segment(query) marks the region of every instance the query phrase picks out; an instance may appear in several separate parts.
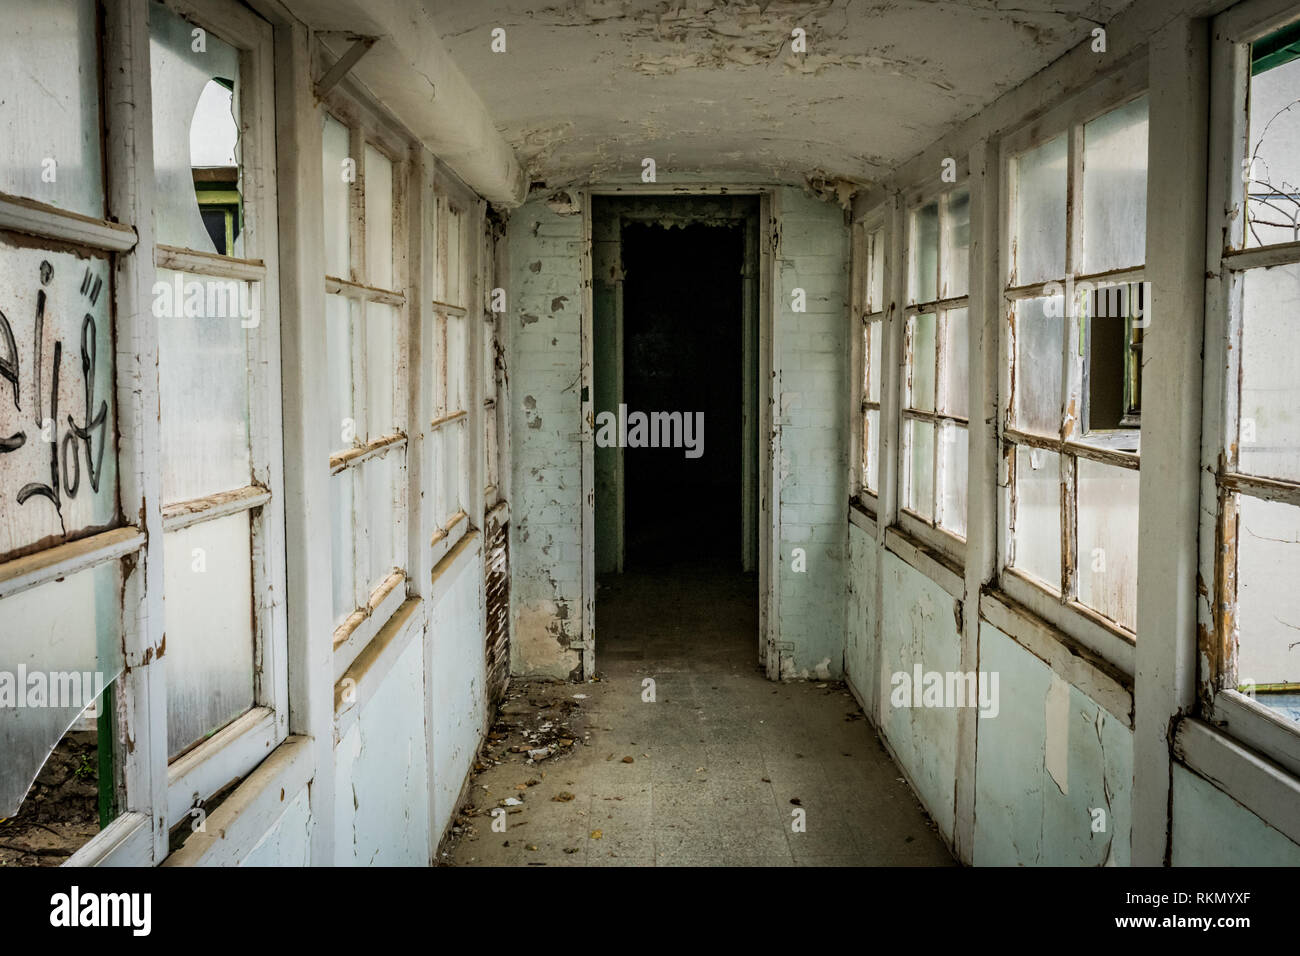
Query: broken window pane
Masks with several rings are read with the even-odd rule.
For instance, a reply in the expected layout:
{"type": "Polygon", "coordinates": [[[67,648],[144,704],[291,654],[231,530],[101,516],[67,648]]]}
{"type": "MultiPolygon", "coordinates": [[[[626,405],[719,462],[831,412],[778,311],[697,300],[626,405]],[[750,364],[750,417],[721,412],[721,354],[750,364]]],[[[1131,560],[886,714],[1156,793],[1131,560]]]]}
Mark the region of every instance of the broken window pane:
{"type": "Polygon", "coordinates": [[[1067,137],[1062,134],[1012,161],[1013,231],[1011,284],[1020,286],[1065,276],[1066,243],[1067,137]]]}
{"type": "Polygon", "coordinates": [[[1088,274],[1141,265],[1145,260],[1148,98],[1144,95],[1084,125],[1083,218],[1082,273],[1088,274]]]}
{"type": "Polygon", "coordinates": [[[1241,495],[1237,497],[1238,515],[1237,617],[1238,633],[1237,662],[1237,685],[1255,696],[1256,701],[1300,721],[1300,591],[1295,586],[1300,577],[1300,508],[1241,495]]]}
{"type": "Polygon", "coordinates": [[[1013,331],[1015,346],[1015,362],[1013,368],[1014,424],[1023,431],[1059,437],[1062,421],[1062,383],[1064,339],[1063,296],[1052,297],[1023,299],[1016,302],[1013,331]]]}
{"type": "Polygon", "coordinates": [[[1245,171],[1249,206],[1244,241],[1247,247],[1300,240],[1300,137],[1300,60],[1286,58],[1284,46],[1280,50],[1272,37],[1266,37],[1255,43],[1249,94],[1248,138],[1245,171]]]}
{"type": "Polygon", "coordinates": [[[1013,566],[1032,575],[1056,593],[1060,592],[1062,526],[1059,457],[1055,452],[1019,445],[1015,449],[1014,472],[1014,549],[1013,566]]]}
{"type": "Polygon", "coordinates": [[[930,202],[913,213],[909,243],[910,270],[909,275],[909,303],[928,302],[937,299],[939,236],[939,215],[937,202],[930,202]]]}
{"type": "Polygon", "coordinates": [[[330,478],[330,513],[331,529],[333,606],[335,625],[340,624],[357,606],[355,590],[355,567],[353,517],[353,501],[354,469],[348,469],[330,478]]]}
{"type": "Polygon", "coordinates": [[[14,816],[47,757],[85,709],[121,672],[121,564],[113,561],[7,597],[0,604],[0,619],[10,623],[0,647],[0,780],[0,818],[14,816]]]}
{"type": "Polygon", "coordinates": [[[111,274],[108,260],[0,243],[0,560],[115,524],[117,514],[116,423],[111,274]]]}
{"type": "Polygon", "coordinates": [[[366,284],[377,288],[390,289],[395,287],[393,261],[393,191],[394,175],[392,162],[374,146],[367,145],[365,149],[365,190],[366,284]]]}
{"type": "Polygon", "coordinates": [[[242,233],[239,229],[239,114],[241,93],[238,49],[206,31],[200,31],[202,43],[193,34],[198,28],[158,2],[150,4],[150,49],[153,98],[153,142],[156,183],[154,210],[157,243],[217,254],[243,256],[242,233]],[[217,242],[204,219],[200,195],[206,191],[215,194],[205,198],[233,213],[234,241],[227,249],[217,242]]]}
{"type": "Polygon", "coordinates": [[[912,419],[904,419],[904,506],[926,520],[933,518],[934,484],[934,424],[912,419]]]}
{"type": "Polygon", "coordinates": [[[350,155],[350,136],[348,128],[326,113],[322,137],[323,153],[324,246],[326,275],[349,280],[352,276],[350,264],[350,234],[351,228],[350,195],[355,176],[355,160],[350,155]]]}
{"type": "Polygon", "coordinates": [[[157,317],[159,344],[158,369],[162,434],[163,504],[192,499],[249,485],[251,480],[248,347],[247,336],[261,334],[256,328],[244,328],[242,314],[258,292],[255,284],[158,270],[154,311],[157,317]]]}
{"type": "Polygon", "coordinates": [[[967,295],[969,288],[970,204],[969,189],[962,188],[949,193],[945,200],[945,218],[943,232],[942,288],[939,297],[947,299],[967,295]]]}
{"type": "Polygon", "coordinates": [[[932,412],[935,407],[935,353],[936,313],[921,313],[909,317],[907,329],[908,346],[906,364],[907,407],[932,412]]]}
{"type": "Polygon", "coordinates": [[[168,704],[168,754],[173,758],[251,709],[254,698],[254,635],[250,512],[244,511],[164,534],[164,603],[167,643],[165,661],[168,704]]]}
{"type": "Polygon", "coordinates": [[[863,439],[866,459],[865,480],[867,489],[874,493],[878,491],[879,485],[879,464],[878,451],[876,445],[879,433],[879,409],[867,409],[864,421],[864,435],[863,439]]]}
{"type": "Polygon", "coordinates": [[[45,0],[37,5],[27,0],[0,0],[0,16],[5,28],[0,33],[0,124],[7,133],[0,142],[0,191],[38,201],[97,219],[104,217],[104,184],[100,135],[98,7],[93,0],[45,0]]]}
{"type": "Polygon", "coordinates": [[[942,459],[943,487],[941,491],[940,526],[958,536],[964,538],[966,533],[967,494],[968,484],[968,443],[967,428],[945,420],[940,431],[940,452],[942,459]]]}
{"type": "Polygon", "coordinates": [[[948,414],[963,418],[967,417],[969,401],[969,376],[968,337],[969,313],[967,308],[949,310],[944,315],[943,369],[944,378],[942,394],[941,410],[948,414]]]}
{"type": "Polygon", "coordinates": [[[1078,542],[1077,576],[1079,601],[1132,631],[1136,630],[1139,471],[1077,458],[1078,542]]]}
{"type": "Polygon", "coordinates": [[[1248,271],[1243,278],[1243,296],[1240,388],[1239,471],[1280,479],[1300,480],[1300,352],[1295,347],[1295,318],[1300,312],[1300,264],[1248,271]]]}

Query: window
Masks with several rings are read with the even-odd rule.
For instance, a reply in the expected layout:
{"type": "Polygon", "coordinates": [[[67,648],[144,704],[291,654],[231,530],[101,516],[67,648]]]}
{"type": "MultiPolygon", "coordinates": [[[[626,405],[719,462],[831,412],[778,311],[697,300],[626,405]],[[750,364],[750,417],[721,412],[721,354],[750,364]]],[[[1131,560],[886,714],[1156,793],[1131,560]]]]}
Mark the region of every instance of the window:
{"type": "Polygon", "coordinates": [[[286,642],[280,489],[282,477],[278,330],[273,263],[277,248],[274,184],[268,172],[274,154],[269,29],[255,18],[221,19],[223,30],[213,31],[206,20],[188,20],[158,2],[150,7],[157,274],[153,313],[157,321],[159,409],[161,433],[162,560],[166,638],[167,753],[174,762],[227,728],[225,739],[244,738],[242,766],[203,771],[197,759],[178,766],[195,769],[196,779],[176,770],[168,822],[177,823],[195,798],[205,799],[235,776],[245,774],[287,730],[286,642]]]}
{"type": "Polygon", "coordinates": [[[1004,147],[1007,193],[1005,369],[1001,392],[1004,484],[1008,497],[1003,526],[1004,565],[1015,572],[1002,578],[1008,591],[1066,630],[1073,631],[1078,620],[1052,612],[1049,604],[1020,585],[1024,581],[1102,625],[1105,631],[1131,641],[1136,625],[1137,531],[1141,331],[1149,321],[1150,296],[1144,286],[1147,98],[1141,94],[1117,106],[1091,102],[1087,94],[1057,110],[1058,121],[1034,127],[1060,130],[1031,141],[1029,129],[1009,138],[1004,147]]]}
{"type": "Polygon", "coordinates": [[[886,236],[883,222],[869,222],[864,231],[863,270],[860,289],[862,330],[862,443],[859,481],[863,495],[872,498],[879,494],[880,450],[879,444],[881,401],[883,330],[886,306],[885,275],[886,236]]]}
{"type": "Polygon", "coordinates": [[[1211,255],[1221,261],[1207,285],[1206,408],[1205,472],[1214,475],[1214,503],[1203,503],[1202,539],[1215,541],[1213,550],[1203,547],[1202,579],[1214,582],[1214,598],[1202,605],[1202,685],[1214,717],[1262,751],[1295,769],[1300,769],[1300,606],[1295,586],[1300,570],[1300,356],[1293,322],[1300,304],[1300,250],[1294,245],[1300,200],[1300,109],[1300,23],[1251,22],[1251,4],[1225,13],[1216,24],[1224,69],[1213,78],[1230,110],[1215,115],[1216,163],[1210,205],[1211,255]],[[1248,216],[1225,216],[1222,210],[1245,202],[1248,216]]]}
{"type": "Polygon", "coordinates": [[[373,119],[341,95],[330,95],[330,110],[322,114],[326,289],[324,330],[330,387],[330,474],[336,676],[340,676],[406,598],[406,447],[407,322],[402,187],[406,164],[400,160],[401,144],[384,142],[373,119]]]}
{"type": "Polygon", "coordinates": [[[0,230],[0,622],[0,818],[6,819],[0,865],[33,861],[20,851],[29,836],[39,836],[50,852],[68,856],[118,813],[125,792],[120,753],[115,745],[124,630],[135,626],[134,610],[123,599],[124,589],[140,582],[138,555],[145,537],[123,519],[118,468],[116,265],[118,254],[134,244],[133,230],[106,222],[105,173],[100,150],[101,106],[98,11],[92,0],[54,0],[39,6],[0,2],[7,26],[0,38],[0,123],[7,132],[0,150],[0,207],[7,211],[18,198],[28,213],[26,236],[0,230]],[[74,799],[60,783],[73,773],[89,793],[74,799]],[[75,246],[68,243],[72,216],[90,217],[94,227],[79,228],[75,246]],[[81,555],[68,565],[70,541],[81,555]]]}
{"type": "Polygon", "coordinates": [[[439,188],[430,204],[438,252],[435,269],[433,310],[435,317],[434,350],[436,367],[432,376],[432,396],[433,504],[436,529],[433,540],[435,561],[448,551],[467,530],[477,497],[470,494],[469,417],[469,359],[467,290],[469,274],[468,255],[473,245],[467,237],[465,204],[439,188]]]}
{"type": "Polygon", "coordinates": [[[968,391],[970,193],[963,186],[913,208],[907,217],[908,259],[900,433],[900,521],[915,520],[962,540],[966,532],[968,391]]]}

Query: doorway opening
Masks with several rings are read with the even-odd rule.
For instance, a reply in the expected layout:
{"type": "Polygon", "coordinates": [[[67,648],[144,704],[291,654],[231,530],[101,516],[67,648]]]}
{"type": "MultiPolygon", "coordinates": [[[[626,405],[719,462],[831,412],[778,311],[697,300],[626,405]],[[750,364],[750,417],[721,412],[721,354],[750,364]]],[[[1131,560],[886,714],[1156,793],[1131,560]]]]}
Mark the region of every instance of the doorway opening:
{"type": "Polygon", "coordinates": [[[644,657],[644,637],[700,631],[701,623],[712,616],[726,619],[726,626],[706,628],[716,650],[750,663],[758,626],[759,501],[758,288],[758,198],[716,197],[595,198],[592,209],[594,446],[596,611],[604,660],[644,657]]]}

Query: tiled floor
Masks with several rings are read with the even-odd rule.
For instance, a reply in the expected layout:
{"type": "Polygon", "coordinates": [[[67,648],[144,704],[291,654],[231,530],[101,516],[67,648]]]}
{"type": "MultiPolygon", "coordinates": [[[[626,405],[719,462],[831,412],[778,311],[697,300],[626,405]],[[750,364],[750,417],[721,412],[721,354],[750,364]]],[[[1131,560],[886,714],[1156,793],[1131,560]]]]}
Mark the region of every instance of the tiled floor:
{"type": "Polygon", "coordinates": [[[507,740],[498,741],[497,760],[473,781],[475,813],[444,861],[462,865],[953,865],[944,845],[846,689],[837,683],[770,683],[756,667],[756,588],[752,581],[700,567],[616,576],[602,583],[597,606],[597,667],[601,680],[583,685],[513,682],[506,720],[541,723],[568,707],[572,745],[560,745],[558,755],[529,765],[526,753],[509,753],[507,740]],[[512,797],[518,804],[505,807],[506,832],[493,832],[491,811],[512,797]]]}

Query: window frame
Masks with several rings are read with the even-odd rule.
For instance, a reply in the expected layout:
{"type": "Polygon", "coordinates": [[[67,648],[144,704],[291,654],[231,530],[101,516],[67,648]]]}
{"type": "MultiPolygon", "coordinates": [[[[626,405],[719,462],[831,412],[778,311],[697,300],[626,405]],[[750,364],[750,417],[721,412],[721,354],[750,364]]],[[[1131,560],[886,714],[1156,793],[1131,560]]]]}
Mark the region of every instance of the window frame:
{"type": "MultiPolygon", "coordinates": [[[[409,549],[411,424],[409,410],[410,357],[415,334],[407,291],[411,284],[411,251],[409,247],[408,206],[415,165],[411,151],[416,147],[347,79],[318,99],[317,114],[322,125],[328,116],[348,130],[350,159],[356,164],[356,177],[349,190],[349,276],[323,275],[325,294],[342,296],[349,304],[352,386],[351,409],[369,422],[368,344],[365,329],[365,309],[372,304],[391,306],[394,311],[393,431],[355,442],[351,448],[330,449],[329,480],[345,473],[364,474],[365,463],[401,452],[391,473],[394,507],[393,546],[405,563],[376,577],[370,568],[369,517],[364,498],[352,496],[353,567],[366,567],[366,577],[354,577],[353,611],[336,625],[333,635],[334,680],[340,680],[363,651],[413,593],[412,569],[417,565],[409,549]],[[371,281],[366,255],[366,147],[375,149],[389,161],[392,171],[392,288],[383,288],[371,281]],[[362,311],[358,322],[352,309],[359,306],[362,311]]],[[[318,38],[315,43],[318,59],[324,55],[318,38]]]]}
{"type": "Polygon", "coordinates": [[[851,430],[851,500],[874,518],[879,513],[882,478],[885,472],[881,462],[882,405],[885,395],[887,326],[892,304],[890,245],[890,204],[882,201],[855,223],[853,228],[851,308],[855,323],[853,390],[854,426],[851,430]],[[870,399],[871,326],[879,326],[878,399],[870,399]],[[871,295],[873,263],[878,255],[880,261],[881,279],[880,302],[873,301],[871,295]],[[868,456],[874,452],[876,467],[876,488],[872,488],[867,484],[868,456]],[[868,411],[876,411],[877,427],[873,433],[867,434],[868,411]]]}
{"type": "MultiPolygon", "coordinates": [[[[254,703],[250,710],[167,762],[167,828],[183,822],[197,803],[210,799],[231,780],[245,777],[288,736],[289,706],[283,475],[284,471],[281,397],[278,249],[278,204],[275,183],[275,98],[272,24],[229,0],[161,0],[170,10],[240,50],[244,113],[240,121],[244,193],[244,259],[198,252],[155,243],[152,265],[204,276],[257,281],[261,289],[262,350],[249,350],[250,453],[254,481],[246,488],[198,499],[161,506],[163,533],[248,510],[252,521],[252,586],[256,621],[254,703]]],[[[162,565],[162,539],[150,545],[148,556],[162,565]]]]}
{"type": "Polygon", "coordinates": [[[1212,21],[1209,196],[1207,205],[1205,345],[1203,371],[1199,576],[1209,586],[1198,594],[1198,711],[1203,718],[1226,729],[1232,736],[1295,773],[1300,773],[1300,725],[1278,714],[1231,686],[1236,680],[1236,496],[1241,494],[1300,507],[1300,482],[1267,478],[1237,472],[1242,314],[1241,285],[1250,271],[1300,263],[1300,241],[1248,246],[1244,241],[1244,216],[1231,213],[1245,209],[1246,193],[1241,164],[1250,149],[1248,99],[1252,42],[1300,20],[1300,7],[1277,0],[1248,0],[1220,14],[1212,21]]]}
{"type": "MultiPolygon", "coordinates": [[[[959,191],[965,190],[969,199],[971,191],[970,179],[963,160],[954,182],[936,187],[931,183],[914,187],[904,196],[901,204],[902,252],[900,284],[903,292],[898,339],[901,350],[898,362],[897,510],[896,525],[909,535],[963,566],[966,558],[966,539],[940,525],[943,469],[941,430],[951,427],[960,428],[969,448],[969,386],[967,397],[967,415],[963,417],[939,410],[939,396],[943,386],[946,321],[946,312],[965,308],[970,316],[971,265],[968,260],[967,291],[959,296],[943,297],[944,231],[948,201],[959,191]],[[912,319],[923,314],[935,314],[934,410],[928,412],[908,406],[909,355],[912,336],[912,319]],[[932,457],[931,518],[927,519],[906,506],[911,472],[907,427],[909,420],[930,424],[934,430],[932,457]],[[937,225],[935,269],[936,299],[912,301],[912,260],[915,217],[920,210],[932,203],[937,205],[937,225]]],[[[969,362],[969,348],[962,361],[969,362]]]]}
{"type": "Polygon", "coordinates": [[[1086,123],[1147,94],[1146,59],[1141,55],[1044,114],[1003,137],[999,145],[1000,296],[1003,314],[999,324],[999,374],[997,427],[999,500],[996,575],[1000,590],[1041,619],[1129,676],[1135,673],[1135,633],[1077,600],[1077,458],[1140,471],[1140,453],[1102,448],[1065,429],[1071,426],[1067,396],[1079,397],[1084,386],[1082,357],[1070,361],[1071,343],[1077,341],[1080,319],[1075,308],[1067,308],[1062,360],[1061,433],[1045,437],[1013,426],[1015,344],[1013,327],[1017,302],[1043,296],[1047,285],[1056,282],[1144,282],[1146,265],[1073,276],[1071,271],[1080,251],[1082,235],[1082,194],[1083,130],[1086,123]],[[1011,167],[1016,158],[1063,135],[1067,140],[1065,275],[1019,284],[1015,278],[1015,194],[1011,167]],[[1017,447],[1044,449],[1059,456],[1061,496],[1061,579],[1058,593],[1049,590],[1030,573],[1013,565],[1015,510],[1014,460],[1017,447]]]}

